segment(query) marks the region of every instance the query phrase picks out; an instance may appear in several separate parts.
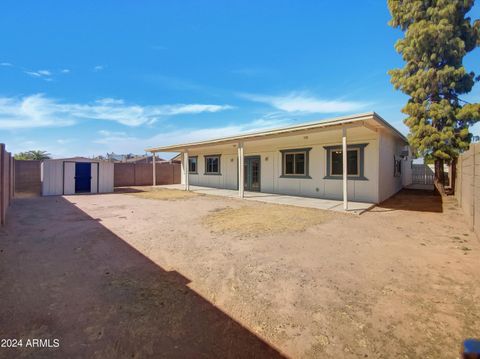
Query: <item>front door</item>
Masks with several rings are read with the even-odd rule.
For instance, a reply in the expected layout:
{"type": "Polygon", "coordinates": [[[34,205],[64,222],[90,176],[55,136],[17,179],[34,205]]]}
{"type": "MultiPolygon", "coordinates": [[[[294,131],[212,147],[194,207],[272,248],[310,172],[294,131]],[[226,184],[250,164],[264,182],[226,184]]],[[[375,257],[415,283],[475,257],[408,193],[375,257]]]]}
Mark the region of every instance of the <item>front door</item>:
{"type": "Polygon", "coordinates": [[[85,162],[75,162],[75,193],[91,193],[91,163],[85,162]]]}
{"type": "Polygon", "coordinates": [[[260,170],[261,164],[260,156],[248,156],[244,158],[244,189],[247,191],[260,191],[260,170]]]}

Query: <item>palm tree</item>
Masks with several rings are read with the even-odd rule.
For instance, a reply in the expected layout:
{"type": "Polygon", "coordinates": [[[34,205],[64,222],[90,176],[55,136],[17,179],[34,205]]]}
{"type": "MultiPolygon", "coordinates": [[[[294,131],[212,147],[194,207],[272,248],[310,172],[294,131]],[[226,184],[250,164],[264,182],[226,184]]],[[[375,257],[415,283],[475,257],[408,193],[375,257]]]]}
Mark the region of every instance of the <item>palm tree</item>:
{"type": "Polygon", "coordinates": [[[17,160],[42,160],[49,159],[51,158],[49,153],[45,151],[37,150],[30,150],[32,151],[22,152],[18,153],[13,156],[17,160]]]}

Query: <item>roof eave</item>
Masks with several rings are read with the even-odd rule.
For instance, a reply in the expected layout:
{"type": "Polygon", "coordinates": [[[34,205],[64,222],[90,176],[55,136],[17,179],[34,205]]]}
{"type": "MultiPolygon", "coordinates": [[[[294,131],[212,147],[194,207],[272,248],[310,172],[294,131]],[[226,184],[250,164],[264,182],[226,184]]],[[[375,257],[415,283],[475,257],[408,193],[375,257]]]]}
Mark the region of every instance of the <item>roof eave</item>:
{"type": "Polygon", "coordinates": [[[407,143],[409,142],[402,134],[375,112],[369,112],[350,116],[340,117],[320,122],[304,124],[300,125],[274,129],[270,130],[228,137],[209,140],[175,145],[167,146],[146,148],[145,152],[182,152],[189,148],[199,147],[213,145],[227,144],[244,140],[252,140],[265,137],[284,134],[287,135],[291,133],[313,129],[342,126],[353,122],[357,122],[372,119],[376,120],[389,129],[407,143]]]}

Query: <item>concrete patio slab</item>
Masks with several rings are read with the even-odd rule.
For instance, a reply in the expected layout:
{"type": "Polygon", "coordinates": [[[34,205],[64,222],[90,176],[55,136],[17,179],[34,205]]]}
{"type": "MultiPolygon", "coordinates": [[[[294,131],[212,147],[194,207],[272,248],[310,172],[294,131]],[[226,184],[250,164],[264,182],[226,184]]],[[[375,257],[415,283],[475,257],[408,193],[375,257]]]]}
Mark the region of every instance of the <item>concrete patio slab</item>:
{"type": "MultiPolygon", "coordinates": [[[[276,194],[257,192],[244,192],[244,200],[249,200],[275,204],[291,205],[294,206],[344,212],[343,205],[343,201],[339,200],[325,199],[305,197],[276,194]]],[[[190,191],[203,194],[235,198],[239,198],[238,191],[234,190],[222,189],[208,187],[194,186],[190,185],[190,191]]],[[[348,201],[349,210],[346,212],[356,214],[361,214],[376,205],[373,203],[348,201]]],[[[180,184],[175,184],[171,185],[167,185],[155,186],[161,188],[184,190],[184,185],[180,184]]]]}

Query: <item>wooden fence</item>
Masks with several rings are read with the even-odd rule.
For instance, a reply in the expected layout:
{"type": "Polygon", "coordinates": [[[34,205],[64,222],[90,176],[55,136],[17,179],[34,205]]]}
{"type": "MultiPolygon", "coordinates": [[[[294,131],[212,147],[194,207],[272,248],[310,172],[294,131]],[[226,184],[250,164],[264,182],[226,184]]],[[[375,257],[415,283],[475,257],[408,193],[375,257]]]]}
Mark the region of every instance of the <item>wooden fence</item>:
{"type": "Polygon", "coordinates": [[[4,225],[8,208],[13,198],[14,194],[14,181],[15,177],[14,164],[14,160],[11,153],[7,152],[5,148],[5,144],[0,144],[0,225],[4,225]]]}
{"type": "MultiPolygon", "coordinates": [[[[152,164],[142,163],[114,163],[114,187],[129,186],[145,186],[153,184],[153,169],[152,164]]],[[[175,184],[180,183],[181,171],[180,164],[167,162],[156,163],[156,184],[158,185],[175,184]]]]}
{"type": "Polygon", "coordinates": [[[479,237],[480,235],[480,143],[471,145],[469,150],[463,153],[459,158],[457,165],[457,174],[455,196],[465,215],[470,226],[479,237]]]}

